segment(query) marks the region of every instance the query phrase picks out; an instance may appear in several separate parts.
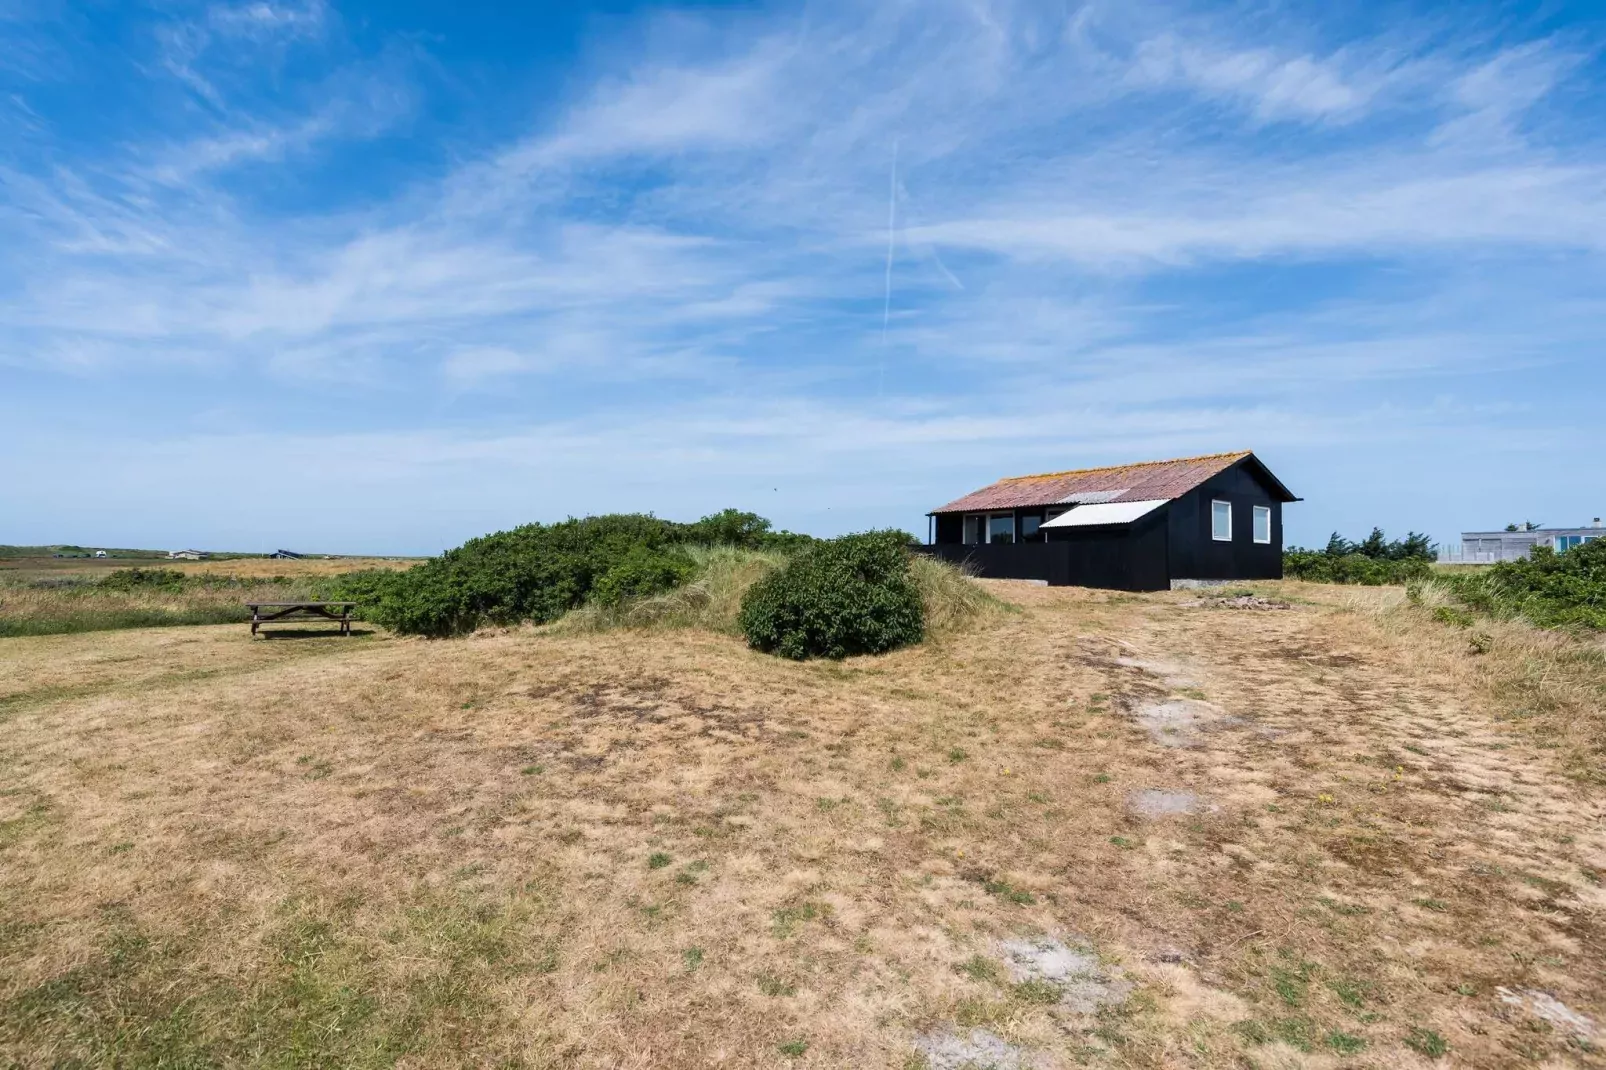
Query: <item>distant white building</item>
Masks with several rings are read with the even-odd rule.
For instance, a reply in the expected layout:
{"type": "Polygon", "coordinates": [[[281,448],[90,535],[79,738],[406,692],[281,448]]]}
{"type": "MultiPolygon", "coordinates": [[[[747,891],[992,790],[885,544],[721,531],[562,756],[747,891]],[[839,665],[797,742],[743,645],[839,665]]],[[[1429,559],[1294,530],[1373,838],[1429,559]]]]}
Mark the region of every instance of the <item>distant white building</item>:
{"type": "Polygon", "coordinates": [[[206,552],[190,549],[174,550],[168,553],[168,559],[173,560],[200,560],[208,558],[210,555],[206,552]]]}
{"type": "Polygon", "coordinates": [[[1570,528],[1522,528],[1515,530],[1462,532],[1460,547],[1445,547],[1440,550],[1439,561],[1447,563],[1492,563],[1517,560],[1527,557],[1536,545],[1545,545],[1559,553],[1606,536],[1601,518],[1596,517],[1590,526],[1570,528]]]}

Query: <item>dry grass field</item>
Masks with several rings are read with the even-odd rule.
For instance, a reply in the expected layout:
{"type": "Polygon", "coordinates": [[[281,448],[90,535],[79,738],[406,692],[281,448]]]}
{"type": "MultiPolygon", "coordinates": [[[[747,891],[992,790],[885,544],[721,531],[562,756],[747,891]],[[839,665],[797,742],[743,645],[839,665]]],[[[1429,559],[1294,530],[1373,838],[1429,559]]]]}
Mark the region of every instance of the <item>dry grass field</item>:
{"type": "Polygon", "coordinates": [[[0,640],[0,1066],[929,1067],[1551,1067],[1606,1064],[1606,827],[1598,778],[1606,674],[1599,649],[1501,624],[1471,638],[1393,591],[1255,584],[1290,609],[1213,608],[1182,592],[1144,596],[994,584],[1019,609],[937,644],[844,663],[791,663],[749,652],[736,637],[700,631],[514,630],[449,641],[314,636],[251,642],[241,625],[152,629],[0,640]]]}
{"type": "Polygon", "coordinates": [[[135,567],[173,569],[192,575],[234,576],[244,579],[332,575],[355,570],[382,568],[405,568],[417,563],[419,559],[362,557],[285,559],[257,558],[228,558],[197,561],[169,560],[164,557],[136,558],[58,558],[39,556],[0,557],[0,577],[15,581],[76,578],[97,579],[117,570],[135,567]]]}

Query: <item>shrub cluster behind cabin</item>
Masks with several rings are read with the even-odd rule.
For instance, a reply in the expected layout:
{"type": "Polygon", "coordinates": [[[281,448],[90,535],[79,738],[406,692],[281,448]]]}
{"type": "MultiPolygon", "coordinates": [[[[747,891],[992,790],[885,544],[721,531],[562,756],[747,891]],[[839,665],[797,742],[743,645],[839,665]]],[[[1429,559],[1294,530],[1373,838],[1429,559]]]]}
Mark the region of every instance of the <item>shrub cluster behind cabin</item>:
{"type": "Polygon", "coordinates": [[[1481,572],[1445,576],[1439,580],[1455,597],[1472,609],[1502,620],[1520,617],[1540,627],[1606,630],[1606,540],[1597,540],[1558,553],[1546,545],[1536,546],[1526,558],[1498,563],[1481,572]]]}
{"type": "Polygon", "coordinates": [[[1405,539],[1388,540],[1381,529],[1374,527],[1370,535],[1359,542],[1352,542],[1335,531],[1322,551],[1293,547],[1284,553],[1283,570],[1286,577],[1316,582],[1369,585],[1399,585],[1428,577],[1435,554],[1431,540],[1425,534],[1410,532],[1405,539]]]}

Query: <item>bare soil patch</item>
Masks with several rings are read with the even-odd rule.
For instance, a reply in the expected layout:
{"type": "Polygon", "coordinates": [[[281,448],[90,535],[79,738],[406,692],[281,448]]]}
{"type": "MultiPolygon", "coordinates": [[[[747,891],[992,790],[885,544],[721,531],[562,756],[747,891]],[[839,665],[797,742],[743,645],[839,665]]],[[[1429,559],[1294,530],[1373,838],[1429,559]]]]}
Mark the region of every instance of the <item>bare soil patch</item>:
{"type": "Polygon", "coordinates": [[[1282,600],[1270,599],[1254,594],[1239,595],[1204,598],[1182,603],[1183,606],[1213,609],[1244,610],[1290,610],[1294,608],[1293,604],[1282,600]]]}
{"type": "Polygon", "coordinates": [[[1196,814],[1216,809],[1212,805],[1191,792],[1151,788],[1145,788],[1130,793],[1127,799],[1127,807],[1133,813],[1146,818],[1160,818],[1196,814]]]}

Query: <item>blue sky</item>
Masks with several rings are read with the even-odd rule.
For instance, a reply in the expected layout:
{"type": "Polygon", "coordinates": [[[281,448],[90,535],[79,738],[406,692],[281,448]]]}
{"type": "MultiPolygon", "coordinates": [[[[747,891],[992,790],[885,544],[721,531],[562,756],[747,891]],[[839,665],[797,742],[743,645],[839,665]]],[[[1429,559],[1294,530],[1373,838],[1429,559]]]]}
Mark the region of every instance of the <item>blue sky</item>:
{"type": "Polygon", "coordinates": [[[1289,541],[1320,544],[1330,529],[1457,532],[1523,519],[1572,524],[1606,512],[1601,440],[1606,324],[1606,28],[1597,5],[1163,5],[943,0],[728,6],[317,2],[102,4],[0,1],[0,542],[427,553],[517,523],[623,509],[689,519],[731,504],[820,535],[889,524],[925,532],[924,511],[1002,475],[1253,447],[1305,501],[1287,510],[1289,541]]]}

